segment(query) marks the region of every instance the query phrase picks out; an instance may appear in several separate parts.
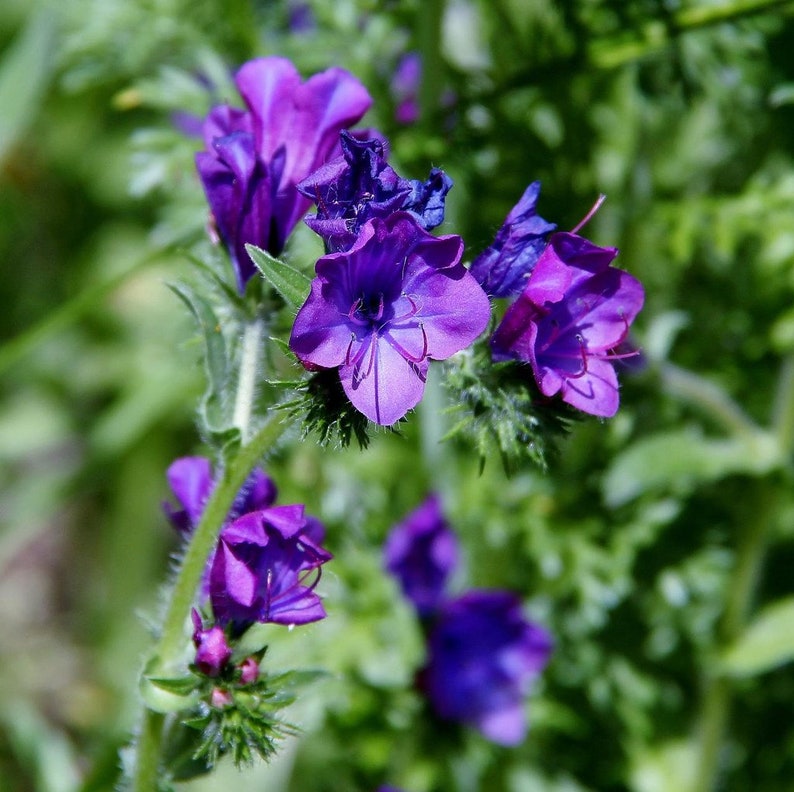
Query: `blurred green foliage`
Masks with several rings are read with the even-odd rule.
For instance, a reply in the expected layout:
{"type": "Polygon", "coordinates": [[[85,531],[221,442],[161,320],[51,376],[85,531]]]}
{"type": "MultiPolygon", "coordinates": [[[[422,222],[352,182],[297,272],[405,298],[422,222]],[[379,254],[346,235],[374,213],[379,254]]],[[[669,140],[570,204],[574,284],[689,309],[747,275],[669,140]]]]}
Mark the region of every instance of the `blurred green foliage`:
{"type": "MultiPolygon", "coordinates": [[[[201,450],[191,425],[204,385],[197,329],[167,285],[191,272],[190,248],[204,242],[206,207],[191,162],[197,142],[178,133],[168,115],[177,109],[202,115],[212,101],[202,78],[229,97],[229,69],[255,54],[286,54],[307,74],[337,62],[357,74],[377,100],[367,120],[390,136],[395,167],[408,177],[423,177],[432,162],[455,178],[443,231],[462,234],[471,258],[487,244],[529,181],[542,179],[541,213],[564,228],[573,227],[600,191],[609,199],[586,233],[597,243],[621,247],[618,264],[644,281],[648,300],[636,333],[648,363],[644,372],[623,371],[622,411],[611,422],[581,421],[561,440],[548,472],[521,469],[507,479],[495,457],[480,471],[475,448],[441,442],[443,393],[431,378],[426,401],[400,435],[376,433],[368,451],[323,449],[288,437],[269,462],[285,502],[302,501],[326,522],[335,559],[322,583],[330,618],[291,632],[269,627],[273,669],[326,668],[293,708],[303,731],[271,766],[230,777],[227,770],[184,788],[364,792],[388,782],[411,792],[489,790],[680,792],[713,788],[773,792],[794,788],[791,568],[794,559],[791,457],[794,438],[794,61],[794,3],[682,0],[435,0],[310,2],[313,21],[306,30],[289,27],[298,3],[258,0],[6,0],[0,7],[0,334],[0,625],[0,790],[110,790],[137,710],[136,678],[175,540],[160,513],[165,469],[173,457],[201,450]],[[525,744],[510,751],[433,720],[410,685],[422,654],[420,632],[380,566],[380,545],[389,527],[432,489],[438,490],[464,545],[467,564],[459,584],[513,588],[556,637],[556,653],[529,704],[533,730],[525,744]],[[402,52],[419,48],[426,62],[420,122],[398,126],[388,81],[402,52]]],[[[298,231],[286,259],[308,273],[318,252],[308,232],[298,231]]]]}

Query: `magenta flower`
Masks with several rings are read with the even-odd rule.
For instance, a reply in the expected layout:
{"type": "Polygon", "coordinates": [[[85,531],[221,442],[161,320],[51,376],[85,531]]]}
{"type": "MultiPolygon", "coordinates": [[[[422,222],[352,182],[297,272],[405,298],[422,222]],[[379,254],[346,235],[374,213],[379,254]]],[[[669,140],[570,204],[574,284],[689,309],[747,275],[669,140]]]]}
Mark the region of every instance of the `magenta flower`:
{"type": "Polygon", "coordinates": [[[195,665],[205,676],[216,677],[220,675],[231,658],[233,653],[227,642],[226,636],[222,628],[217,624],[205,630],[201,617],[197,611],[193,608],[191,615],[194,627],[193,641],[196,648],[195,665]]]}
{"type": "Polygon", "coordinates": [[[247,107],[246,111],[224,106],[214,108],[204,121],[205,151],[196,154],[196,163],[219,235],[229,251],[241,293],[256,270],[243,246],[250,242],[279,256],[290,232],[308,209],[310,202],[296,191],[296,185],[326,161],[339,153],[339,132],[358,121],[371,105],[371,99],[365,88],[349,73],[337,67],[331,68],[303,82],[293,64],[284,58],[268,57],[249,61],[237,72],[235,83],[247,107]]]}
{"type": "MultiPolygon", "coordinates": [[[[198,456],[177,458],[168,468],[167,477],[171,490],[179,503],[179,507],[175,507],[168,503],[163,503],[164,512],[174,527],[185,535],[190,534],[195,528],[200,520],[207,502],[215,486],[210,459],[198,456]]],[[[267,508],[275,502],[277,495],[276,484],[261,468],[255,468],[237,495],[227,518],[227,523],[248,512],[267,508]]]]}
{"type": "Polygon", "coordinates": [[[495,297],[515,296],[523,290],[530,274],[547,243],[548,235],[556,229],[556,225],[545,220],[536,213],[536,205],[540,191],[540,182],[536,181],[529,185],[519,201],[508,214],[493,243],[473,261],[470,271],[488,294],[495,297]]]}
{"type": "Polygon", "coordinates": [[[443,515],[439,498],[433,493],[423,503],[392,528],[387,538],[384,548],[385,568],[399,581],[405,597],[412,602],[421,616],[429,616],[441,603],[448,580],[458,563],[458,542],[443,515]]]}
{"type": "Polygon", "coordinates": [[[313,541],[309,534],[316,532],[316,526],[307,520],[302,504],[274,507],[247,514],[222,528],[211,569],[209,590],[212,607],[217,623],[223,626],[231,623],[233,631],[239,634],[253,623],[303,624],[324,618],[326,614],[320,599],[314,590],[321,576],[321,566],[332,558],[331,554],[313,541]]]}
{"type": "Polygon", "coordinates": [[[546,631],[523,616],[519,599],[507,591],[471,591],[458,598],[447,602],[440,610],[428,638],[428,660],[418,679],[436,715],[444,719],[463,722],[477,729],[492,742],[508,746],[519,744],[524,739],[527,729],[525,701],[532,683],[546,665],[552,648],[551,638],[546,631]]]}
{"type": "Polygon", "coordinates": [[[602,248],[573,233],[555,233],[537,262],[523,292],[508,309],[491,342],[495,360],[515,358],[530,363],[536,381],[542,393],[549,397],[559,393],[564,401],[580,410],[597,416],[610,417],[617,411],[619,403],[618,381],[613,362],[627,355],[615,351],[626,339],[631,324],[643,305],[644,291],[639,281],[626,272],[610,266],[618,251],[614,248],[602,248]]]}
{"type": "Polygon", "coordinates": [[[445,359],[471,344],[487,325],[490,308],[486,295],[460,262],[463,244],[458,236],[434,237],[422,229],[408,213],[396,212],[384,220],[376,218],[366,223],[351,250],[324,255],[317,263],[309,297],[296,316],[289,345],[304,365],[325,368],[338,368],[341,385],[354,407],[374,422],[385,426],[395,423],[421,400],[430,359],[445,359]]]}

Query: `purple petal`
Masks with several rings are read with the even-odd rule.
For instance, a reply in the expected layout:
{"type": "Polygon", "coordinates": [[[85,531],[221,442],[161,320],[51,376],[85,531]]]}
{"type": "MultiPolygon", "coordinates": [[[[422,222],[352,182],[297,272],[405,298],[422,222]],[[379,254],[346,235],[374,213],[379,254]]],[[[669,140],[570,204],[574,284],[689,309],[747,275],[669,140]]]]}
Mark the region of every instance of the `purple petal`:
{"type": "MultiPolygon", "coordinates": [[[[214,485],[212,477],[211,463],[207,458],[195,456],[179,458],[170,465],[167,471],[167,480],[172,491],[182,506],[190,527],[194,527],[200,520],[205,504],[211,493],[214,485]]],[[[177,517],[179,512],[167,507],[172,517],[177,517]]]]}
{"type": "Polygon", "coordinates": [[[368,418],[379,425],[388,426],[394,424],[421,401],[424,390],[428,365],[427,360],[418,364],[407,361],[400,353],[382,339],[372,342],[372,349],[367,351],[359,364],[339,367],[339,375],[342,386],[351,403],[368,418]]]}
{"type": "Polygon", "coordinates": [[[497,297],[505,297],[518,294],[524,287],[546,245],[547,236],[556,228],[555,224],[546,221],[536,213],[536,204],[540,190],[540,181],[529,185],[519,201],[511,210],[497,234],[492,245],[476,258],[469,270],[488,294],[497,297]]]}

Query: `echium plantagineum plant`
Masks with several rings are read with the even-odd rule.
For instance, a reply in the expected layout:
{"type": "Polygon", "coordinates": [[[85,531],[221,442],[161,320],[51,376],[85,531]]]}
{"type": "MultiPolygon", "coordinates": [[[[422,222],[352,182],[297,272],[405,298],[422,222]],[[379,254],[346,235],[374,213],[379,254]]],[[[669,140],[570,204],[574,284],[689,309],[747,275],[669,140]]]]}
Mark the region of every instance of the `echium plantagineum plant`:
{"type": "MultiPolygon", "coordinates": [[[[560,232],[535,211],[541,185],[532,182],[489,248],[470,260],[460,235],[432,233],[442,223],[452,179],[437,167],[424,179],[404,179],[388,162],[389,143],[376,129],[357,128],[372,101],[355,76],[335,66],[304,80],[285,58],[267,56],[244,64],[234,77],[241,103],[212,107],[203,122],[204,149],[196,154],[196,169],[209,206],[208,228],[216,249],[197,262],[192,283],[173,286],[195,316],[204,337],[208,387],[199,412],[199,431],[213,455],[180,457],[166,471],[174,500],[163,508],[183,543],[157,640],[143,673],[144,717],[126,764],[134,790],[149,792],[208,771],[226,754],[239,764],[275,753],[280,738],[297,730],[279,712],[294,699],[292,675],[267,671],[266,632],[326,619],[320,584],[323,567],[333,559],[325,544],[325,528],[299,504],[278,504],[276,485],[259,465],[290,427],[346,446],[354,436],[364,450],[373,425],[398,429],[423,398],[431,361],[444,361],[441,373],[459,418],[450,434],[469,441],[484,459],[494,447],[508,469],[527,460],[545,464],[546,447],[578,412],[606,417],[615,413],[619,397],[615,366],[634,353],[627,336],[644,298],[641,285],[630,274],[611,266],[617,250],[599,247],[574,232],[560,232]],[[279,259],[301,219],[321,239],[326,251],[315,263],[279,259]]],[[[391,534],[386,550],[387,566],[417,610],[427,641],[427,659],[417,679],[435,718],[470,725],[497,744],[515,745],[526,737],[525,697],[551,652],[551,636],[524,617],[518,596],[502,590],[472,590],[454,598],[446,595],[447,580],[458,559],[457,544],[433,497],[391,534]]]]}

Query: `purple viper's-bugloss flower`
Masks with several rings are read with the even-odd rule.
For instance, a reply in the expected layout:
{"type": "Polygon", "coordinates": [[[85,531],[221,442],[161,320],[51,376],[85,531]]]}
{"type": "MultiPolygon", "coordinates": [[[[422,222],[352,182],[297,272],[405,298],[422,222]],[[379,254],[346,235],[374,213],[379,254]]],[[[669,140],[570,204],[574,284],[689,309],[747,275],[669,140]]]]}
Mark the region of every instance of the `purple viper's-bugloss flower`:
{"type": "MultiPolygon", "coordinates": [[[[181,533],[187,535],[193,531],[200,520],[207,502],[215,485],[210,459],[198,456],[178,458],[170,465],[167,472],[168,483],[180,506],[175,507],[167,502],[163,503],[163,509],[170,522],[181,533]]],[[[275,502],[277,495],[276,484],[261,468],[255,468],[237,495],[227,518],[227,523],[248,512],[267,508],[275,502]]]]}
{"type": "Polygon", "coordinates": [[[305,223],[323,239],[328,252],[335,252],[349,249],[355,241],[362,224],[374,217],[384,218],[401,208],[412,191],[412,184],[399,176],[387,163],[386,152],[387,143],[384,139],[374,134],[366,139],[360,138],[344,130],[340,136],[342,155],[325,164],[298,185],[298,190],[317,204],[317,214],[305,217],[305,223]]]}
{"type": "Polygon", "coordinates": [[[245,111],[223,105],[211,110],[204,122],[205,150],[196,154],[196,164],[219,235],[229,252],[241,293],[256,270],[245,249],[245,243],[254,244],[277,256],[282,252],[288,235],[307,210],[311,202],[297,191],[296,185],[324,163],[339,154],[339,132],[360,120],[371,104],[371,98],[362,84],[344,69],[333,67],[303,82],[292,62],[281,57],[265,57],[246,62],[236,74],[235,83],[247,107],[245,111]]]}
{"type": "Polygon", "coordinates": [[[306,367],[337,368],[343,389],[353,406],[376,424],[393,425],[422,399],[430,359],[443,360],[470,345],[487,325],[490,309],[488,298],[460,261],[464,244],[458,236],[435,237],[424,231],[409,213],[396,212],[383,220],[376,218],[366,223],[351,250],[325,255],[317,263],[309,297],[297,314],[290,339],[290,347],[306,367]]]}
{"type": "Polygon", "coordinates": [[[391,529],[384,546],[384,559],[386,570],[398,580],[405,595],[413,604],[421,616],[430,616],[441,603],[446,585],[458,562],[458,542],[443,515],[439,497],[433,493],[417,508],[391,529]]]}
{"type": "Polygon", "coordinates": [[[524,288],[528,278],[546,245],[549,234],[556,229],[556,225],[545,220],[536,213],[536,205],[540,191],[540,182],[536,181],[529,185],[519,201],[510,211],[491,245],[478,256],[471,265],[470,271],[490,296],[501,298],[518,295],[524,288]]]}
{"type": "Polygon", "coordinates": [[[298,185],[299,191],[317,204],[317,214],[305,217],[306,224],[324,239],[327,252],[347,251],[356,241],[359,231],[369,219],[384,218],[399,210],[408,211],[424,229],[430,230],[443,223],[446,197],[454,182],[442,171],[434,168],[426,181],[408,180],[399,176],[387,162],[387,141],[372,129],[368,138],[344,131],[340,135],[342,154],[319,169],[298,185]]]}
{"type": "Polygon", "coordinates": [[[612,417],[619,407],[619,393],[614,361],[636,354],[633,350],[625,354],[616,350],[625,341],[631,324],[643,305],[644,291],[640,282],[627,272],[610,266],[618,251],[614,248],[602,248],[573,233],[555,233],[538,260],[522,293],[508,309],[491,342],[495,360],[515,358],[529,363],[541,392],[549,398],[560,392],[563,401],[584,412],[603,417],[612,417]]]}
{"type": "Polygon", "coordinates": [[[209,590],[213,612],[218,623],[222,625],[232,624],[233,631],[240,633],[253,623],[304,624],[322,619],[326,615],[321,600],[314,590],[320,578],[322,566],[333,556],[311,538],[316,535],[316,526],[306,518],[303,505],[285,505],[246,514],[222,529],[211,567],[209,590]]]}
{"type": "Polygon", "coordinates": [[[444,604],[439,611],[428,638],[428,661],[419,678],[420,686],[437,715],[443,719],[462,722],[476,728],[490,741],[507,746],[516,745],[524,739],[527,729],[525,701],[532,683],[546,665],[552,648],[551,638],[545,630],[524,617],[519,599],[509,592],[474,590],[444,604]]]}

